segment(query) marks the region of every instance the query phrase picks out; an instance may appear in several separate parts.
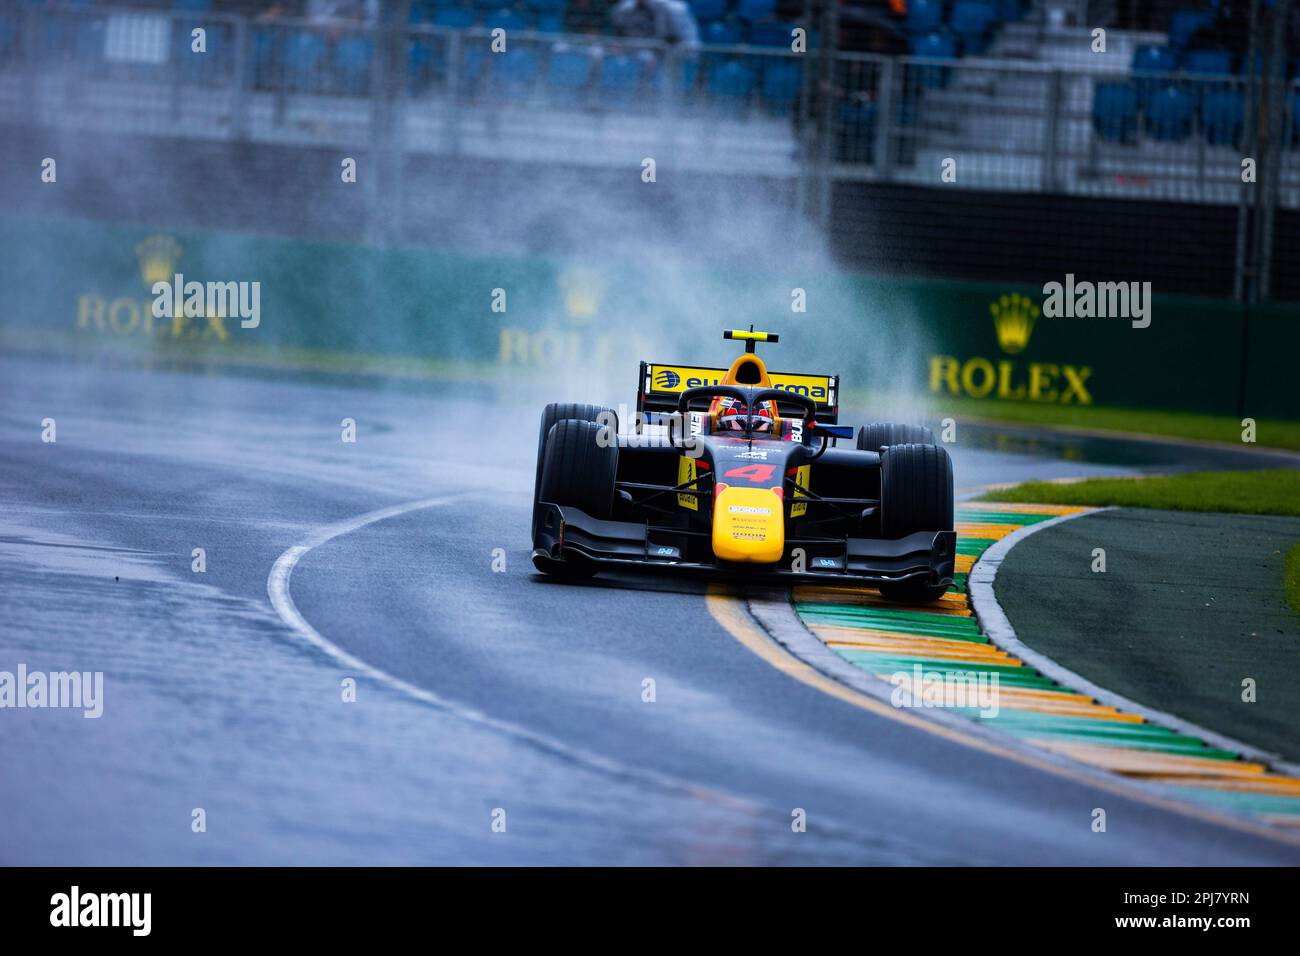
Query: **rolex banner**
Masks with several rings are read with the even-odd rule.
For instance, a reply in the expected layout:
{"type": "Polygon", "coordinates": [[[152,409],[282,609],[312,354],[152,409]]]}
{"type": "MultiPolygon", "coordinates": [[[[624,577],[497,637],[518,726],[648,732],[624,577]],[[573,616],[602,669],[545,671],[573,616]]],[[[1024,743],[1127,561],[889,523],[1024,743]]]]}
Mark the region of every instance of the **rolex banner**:
{"type": "Polygon", "coordinates": [[[632,387],[640,359],[692,366],[724,365],[732,352],[719,337],[721,328],[752,324],[782,333],[765,356],[774,370],[838,373],[848,402],[866,392],[910,393],[945,399],[1075,406],[1152,408],[1236,415],[1243,393],[1246,415],[1300,419],[1300,391],[1288,387],[1300,349],[1300,309],[1283,306],[1256,307],[1247,319],[1236,303],[1163,295],[1138,277],[1062,276],[1041,286],[908,280],[832,273],[757,274],[686,263],[628,262],[598,258],[575,262],[488,256],[425,248],[388,249],[225,234],[182,233],[81,220],[0,219],[0,289],[5,294],[0,339],[7,347],[137,353],[339,367],[378,360],[417,364],[428,374],[488,377],[607,375],[632,387]]]}

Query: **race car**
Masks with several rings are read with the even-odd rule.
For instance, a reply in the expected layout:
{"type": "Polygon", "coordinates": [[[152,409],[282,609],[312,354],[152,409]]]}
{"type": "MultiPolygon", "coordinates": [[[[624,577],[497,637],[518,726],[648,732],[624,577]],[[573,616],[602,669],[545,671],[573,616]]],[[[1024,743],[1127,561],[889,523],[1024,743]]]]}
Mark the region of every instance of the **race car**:
{"type": "Polygon", "coordinates": [[[533,513],[533,562],[544,573],[581,576],[616,568],[700,571],[749,580],[856,583],[874,586],[888,599],[912,602],[936,601],[952,584],[957,540],[953,528],[953,477],[950,457],[924,426],[875,423],[858,429],[854,449],[837,447],[855,436],[852,427],[837,424],[839,376],[771,373],[756,352],[756,343],[778,343],[779,335],[750,329],[723,331],[724,339],[746,342],[745,351],[726,369],[641,362],[634,422],[622,429],[613,408],[584,404],[549,404],[542,413],[538,441],[533,513]]]}

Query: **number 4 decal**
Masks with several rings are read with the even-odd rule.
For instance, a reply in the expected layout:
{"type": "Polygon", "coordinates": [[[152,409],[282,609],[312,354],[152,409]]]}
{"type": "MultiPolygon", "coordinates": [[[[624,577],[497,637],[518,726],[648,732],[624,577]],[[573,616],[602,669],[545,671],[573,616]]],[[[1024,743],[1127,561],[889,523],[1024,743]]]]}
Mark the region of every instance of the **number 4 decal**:
{"type": "Polygon", "coordinates": [[[777,468],[773,465],[751,464],[731,469],[724,473],[724,477],[745,479],[751,482],[761,484],[771,481],[777,468]]]}

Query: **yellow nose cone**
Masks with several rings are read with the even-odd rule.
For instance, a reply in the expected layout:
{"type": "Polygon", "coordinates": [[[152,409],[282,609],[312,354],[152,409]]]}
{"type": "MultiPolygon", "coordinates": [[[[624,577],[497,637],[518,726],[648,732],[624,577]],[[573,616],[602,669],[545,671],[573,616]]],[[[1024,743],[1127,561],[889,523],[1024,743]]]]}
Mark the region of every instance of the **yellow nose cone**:
{"type": "Polygon", "coordinates": [[[727,486],[720,491],[715,500],[713,514],[712,541],[714,553],[719,559],[739,562],[776,563],[781,559],[784,549],[783,499],[772,489],[727,486]]]}

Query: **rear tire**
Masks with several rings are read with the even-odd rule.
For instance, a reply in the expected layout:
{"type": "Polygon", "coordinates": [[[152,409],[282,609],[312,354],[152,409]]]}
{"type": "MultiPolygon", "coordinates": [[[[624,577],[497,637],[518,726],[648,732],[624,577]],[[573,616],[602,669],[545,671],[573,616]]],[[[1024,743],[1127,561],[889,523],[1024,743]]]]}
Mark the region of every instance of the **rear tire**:
{"type": "MultiPolygon", "coordinates": [[[[607,438],[602,445],[604,427],[593,422],[565,419],[553,426],[546,441],[539,493],[542,500],[578,509],[595,519],[609,520],[613,513],[619,448],[607,438]]],[[[580,559],[560,561],[547,557],[534,558],[534,565],[544,573],[585,578],[596,572],[596,564],[580,559]]]]}
{"type": "MultiPolygon", "coordinates": [[[[617,415],[613,410],[605,407],[582,403],[550,403],[544,409],[541,416],[538,438],[533,502],[535,507],[540,498],[541,483],[545,449],[548,436],[553,426],[564,420],[574,420],[590,422],[597,422],[601,413],[608,413],[617,433],[617,415]]],[[[536,531],[535,524],[533,530],[534,535],[536,531]]]]}
{"type": "MultiPolygon", "coordinates": [[[[898,539],[922,531],[936,532],[952,530],[954,525],[953,484],[951,460],[946,450],[935,445],[910,443],[888,447],[881,457],[881,526],[883,539],[898,539]]],[[[911,602],[930,602],[938,599],[946,591],[945,587],[914,582],[881,585],[881,594],[891,600],[911,602]]]]}
{"type": "Polygon", "coordinates": [[[925,426],[891,423],[871,423],[861,427],[857,435],[856,446],[858,450],[878,451],[883,447],[905,444],[915,444],[932,445],[936,444],[932,430],[925,426]]]}

